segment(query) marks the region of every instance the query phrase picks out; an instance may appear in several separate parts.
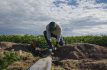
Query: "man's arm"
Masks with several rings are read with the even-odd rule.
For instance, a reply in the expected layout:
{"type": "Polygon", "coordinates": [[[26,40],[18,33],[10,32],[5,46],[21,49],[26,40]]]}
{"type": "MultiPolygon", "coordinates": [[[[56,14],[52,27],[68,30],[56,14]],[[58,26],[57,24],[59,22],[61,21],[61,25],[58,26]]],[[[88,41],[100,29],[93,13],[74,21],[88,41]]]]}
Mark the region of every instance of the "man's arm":
{"type": "Polygon", "coordinates": [[[46,26],[47,38],[49,40],[51,40],[51,34],[49,30],[49,25],[46,26]]]}
{"type": "Polygon", "coordinates": [[[57,36],[57,43],[59,43],[62,47],[64,44],[64,43],[61,33],[62,30],[60,26],[58,25],[57,24],[57,29],[59,33],[57,36]]]}
{"type": "Polygon", "coordinates": [[[60,42],[61,35],[58,35],[57,38],[57,42],[60,42]]]}

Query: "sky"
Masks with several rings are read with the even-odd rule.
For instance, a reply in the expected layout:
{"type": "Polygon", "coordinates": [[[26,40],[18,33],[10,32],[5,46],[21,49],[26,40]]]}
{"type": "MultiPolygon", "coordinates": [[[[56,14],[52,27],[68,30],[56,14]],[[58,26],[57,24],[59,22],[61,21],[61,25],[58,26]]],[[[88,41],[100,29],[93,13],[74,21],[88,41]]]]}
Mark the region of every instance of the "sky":
{"type": "Polygon", "coordinates": [[[53,21],[60,25],[62,29],[62,35],[65,36],[73,36],[90,35],[107,35],[107,0],[0,0],[0,34],[29,34],[38,35],[42,35],[44,30],[46,29],[46,25],[50,23],[49,22],[53,21]]]}

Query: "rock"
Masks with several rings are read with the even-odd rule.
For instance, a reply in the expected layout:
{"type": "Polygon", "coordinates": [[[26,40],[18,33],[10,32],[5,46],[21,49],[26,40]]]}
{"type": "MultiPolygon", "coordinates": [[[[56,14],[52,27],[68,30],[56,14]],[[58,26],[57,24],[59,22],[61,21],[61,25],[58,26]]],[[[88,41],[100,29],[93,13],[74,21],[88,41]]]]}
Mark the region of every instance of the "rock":
{"type": "Polygon", "coordinates": [[[52,58],[51,57],[47,57],[39,60],[28,69],[29,70],[51,70],[52,58]]]}

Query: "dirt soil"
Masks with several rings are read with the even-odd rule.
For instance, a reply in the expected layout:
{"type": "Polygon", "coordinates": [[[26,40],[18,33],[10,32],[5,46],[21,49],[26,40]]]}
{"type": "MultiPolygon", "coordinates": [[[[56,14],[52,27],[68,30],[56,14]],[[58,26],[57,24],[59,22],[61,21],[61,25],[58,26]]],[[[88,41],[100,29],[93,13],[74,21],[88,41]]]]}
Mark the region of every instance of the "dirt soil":
{"type": "Polygon", "coordinates": [[[107,70],[107,48],[102,46],[92,44],[86,43],[81,43],[79,44],[80,43],[72,45],[67,45],[58,49],[55,51],[55,55],[53,56],[60,58],[60,60],[55,62],[54,61],[54,65],[63,67],[65,70],[107,70]]]}
{"type": "Polygon", "coordinates": [[[28,44],[15,43],[9,42],[0,42],[0,55],[2,55],[3,57],[4,53],[4,52],[11,51],[13,51],[17,53],[17,55],[21,57],[21,60],[19,61],[17,61],[9,65],[7,69],[10,70],[26,70],[34,63],[39,59],[42,58],[38,56],[34,56],[34,52],[33,54],[32,51],[30,50],[32,50],[30,45],[28,44]]]}
{"type": "MultiPolygon", "coordinates": [[[[52,67],[55,67],[51,69],[54,70],[107,70],[107,48],[102,46],[86,43],[79,43],[77,44],[67,45],[63,47],[58,48],[54,53],[53,57],[56,57],[60,59],[57,61],[53,61],[53,63],[52,67]]],[[[26,70],[34,63],[39,59],[43,57],[38,56],[37,50],[36,54],[34,54],[31,48],[31,45],[27,44],[16,43],[8,42],[0,42],[0,55],[4,55],[2,54],[6,51],[11,51],[11,50],[16,52],[20,57],[21,55],[21,60],[13,63],[14,64],[9,65],[8,68],[10,70],[26,70]]]]}

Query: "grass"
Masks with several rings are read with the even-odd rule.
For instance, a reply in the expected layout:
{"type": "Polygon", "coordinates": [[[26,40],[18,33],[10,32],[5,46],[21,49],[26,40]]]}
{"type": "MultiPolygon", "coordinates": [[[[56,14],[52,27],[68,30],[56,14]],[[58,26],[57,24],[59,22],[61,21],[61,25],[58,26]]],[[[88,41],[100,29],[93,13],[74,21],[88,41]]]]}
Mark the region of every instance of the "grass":
{"type": "MultiPolygon", "coordinates": [[[[2,41],[6,41],[18,43],[31,43],[32,40],[36,40],[39,44],[40,47],[46,47],[47,46],[44,36],[40,35],[39,36],[29,35],[22,35],[24,36],[18,35],[0,35],[0,43],[2,41]]],[[[75,36],[67,37],[63,37],[66,44],[80,43],[88,43],[95,44],[103,46],[107,46],[107,36],[103,35],[99,36],[93,36],[89,35],[91,36],[75,36]]],[[[55,40],[52,40],[52,43],[55,44],[55,40]]]]}
{"type": "Polygon", "coordinates": [[[9,51],[11,52],[7,51],[9,52],[4,52],[4,56],[2,57],[0,57],[0,70],[7,70],[8,65],[9,65],[16,61],[20,60],[20,57],[18,56],[17,55],[15,52],[9,51]]]}

